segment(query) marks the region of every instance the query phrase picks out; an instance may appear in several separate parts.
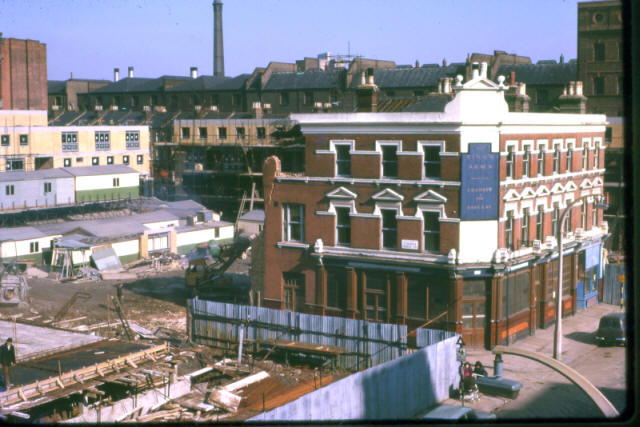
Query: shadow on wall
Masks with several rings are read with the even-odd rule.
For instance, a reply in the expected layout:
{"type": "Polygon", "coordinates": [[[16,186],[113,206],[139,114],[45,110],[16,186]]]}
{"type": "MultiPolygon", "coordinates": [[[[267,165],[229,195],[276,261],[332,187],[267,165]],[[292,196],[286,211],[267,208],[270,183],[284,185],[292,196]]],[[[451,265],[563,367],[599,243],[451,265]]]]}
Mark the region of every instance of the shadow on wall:
{"type": "Polygon", "coordinates": [[[446,340],[419,350],[414,353],[376,366],[349,376],[282,406],[254,417],[249,421],[282,420],[360,420],[364,419],[387,420],[409,419],[428,408],[449,397],[449,390],[452,385],[456,387],[459,381],[458,366],[456,359],[456,344],[458,336],[446,340]]]}

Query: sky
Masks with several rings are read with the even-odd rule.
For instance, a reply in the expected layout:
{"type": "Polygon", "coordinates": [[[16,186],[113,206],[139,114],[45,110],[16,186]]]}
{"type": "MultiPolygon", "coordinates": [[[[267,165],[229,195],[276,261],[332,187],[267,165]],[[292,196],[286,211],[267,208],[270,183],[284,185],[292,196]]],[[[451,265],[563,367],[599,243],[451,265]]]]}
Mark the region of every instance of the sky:
{"type": "MultiPolygon", "coordinates": [[[[499,50],[530,57],[534,62],[543,59],[576,58],[577,36],[577,0],[238,0],[223,0],[225,75],[230,76],[253,72],[255,67],[266,67],[270,61],[290,62],[322,53],[361,55],[366,58],[392,60],[399,64],[462,62],[469,53],[489,53],[499,50]]],[[[189,76],[189,67],[198,67],[199,75],[211,75],[213,70],[213,15],[212,0],[0,0],[0,32],[6,37],[37,40],[47,45],[48,80],[65,80],[73,73],[73,78],[113,79],[113,68],[119,68],[121,77],[125,77],[128,66],[134,66],[135,77],[158,77],[162,75],[189,76]]]]}

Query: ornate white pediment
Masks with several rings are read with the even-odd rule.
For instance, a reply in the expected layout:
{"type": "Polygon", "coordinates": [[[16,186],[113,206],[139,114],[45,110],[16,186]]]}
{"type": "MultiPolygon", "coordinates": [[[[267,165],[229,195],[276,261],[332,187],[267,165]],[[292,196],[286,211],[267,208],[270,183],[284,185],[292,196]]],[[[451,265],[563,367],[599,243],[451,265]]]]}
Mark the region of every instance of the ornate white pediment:
{"type": "Polygon", "coordinates": [[[436,203],[440,204],[442,203],[446,203],[447,199],[443,196],[436,192],[432,190],[428,190],[414,197],[414,201],[421,203],[436,203]]]}
{"type": "Polygon", "coordinates": [[[536,192],[537,196],[546,196],[550,194],[550,193],[549,189],[545,186],[543,185],[539,187],[536,192]]]}
{"type": "Polygon", "coordinates": [[[326,197],[330,199],[343,199],[352,200],[357,198],[357,194],[349,190],[342,186],[338,188],[331,191],[326,194],[326,197]]]}
{"type": "Polygon", "coordinates": [[[385,189],[377,193],[372,196],[372,199],[378,201],[390,201],[395,202],[402,201],[405,197],[390,189],[385,189]]]}
{"type": "Polygon", "coordinates": [[[516,201],[520,200],[521,197],[519,193],[514,189],[509,189],[503,198],[503,200],[508,202],[512,201],[516,201]]]}
{"type": "Polygon", "coordinates": [[[571,191],[575,191],[577,188],[576,184],[573,181],[569,181],[565,187],[564,189],[566,192],[571,191]]]}
{"type": "Polygon", "coordinates": [[[598,186],[602,186],[603,184],[603,182],[601,178],[600,177],[596,177],[592,182],[592,186],[594,187],[598,186]]]}
{"type": "Polygon", "coordinates": [[[581,183],[579,187],[582,189],[588,189],[592,188],[592,184],[590,180],[588,179],[584,179],[581,183]]]}
{"type": "Polygon", "coordinates": [[[559,194],[564,192],[564,188],[562,184],[561,183],[557,183],[553,185],[550,192],[553,194],[559,194]]]}
{"type": "Polygon", "coordinates": [[[536,197],[536,192],[530,187],[526,187],[522,192],[520,196],[524,199],[532,198],[536,197]]]}

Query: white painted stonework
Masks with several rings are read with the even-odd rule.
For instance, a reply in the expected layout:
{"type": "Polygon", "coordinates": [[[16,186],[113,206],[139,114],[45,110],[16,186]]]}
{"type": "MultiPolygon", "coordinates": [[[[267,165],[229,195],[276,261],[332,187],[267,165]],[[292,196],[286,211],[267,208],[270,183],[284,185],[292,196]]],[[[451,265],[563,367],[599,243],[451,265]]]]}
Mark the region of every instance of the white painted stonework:
{"type": "Polygon", "coordinates": [[[494,253],[498,247],[498,221],[489,220],[487,221],[460,221],[460,235],[458,257],[458,263],[479,262],[490,262],[494,253]]]}

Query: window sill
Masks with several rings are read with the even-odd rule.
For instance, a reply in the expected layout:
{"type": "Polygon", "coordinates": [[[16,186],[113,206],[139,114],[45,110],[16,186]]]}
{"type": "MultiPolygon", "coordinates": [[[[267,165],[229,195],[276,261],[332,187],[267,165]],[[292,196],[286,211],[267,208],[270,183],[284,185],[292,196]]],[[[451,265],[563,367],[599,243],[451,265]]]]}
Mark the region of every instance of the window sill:
{"type": "Polygon", "coordinates": [[[286,241],[276,242],[276,247],[281,248],[286,248],[303,249],[307,249],[311,246],[310,245],[302,242],[286,241]]]}

